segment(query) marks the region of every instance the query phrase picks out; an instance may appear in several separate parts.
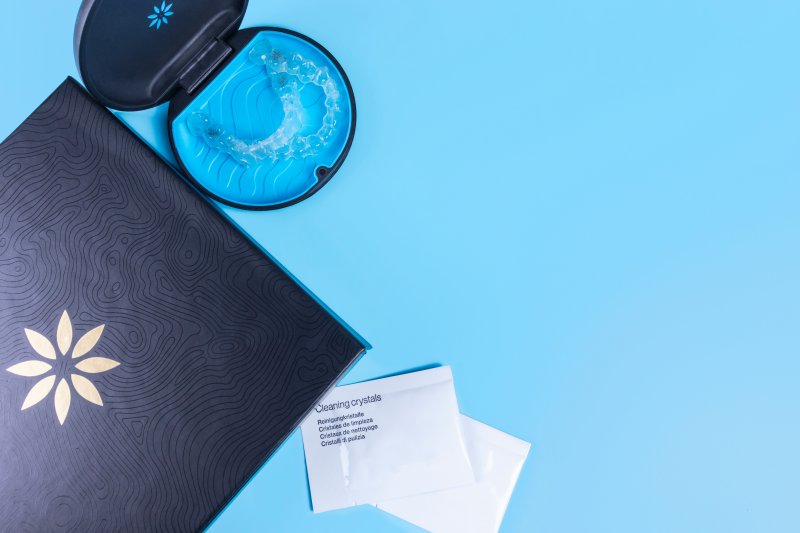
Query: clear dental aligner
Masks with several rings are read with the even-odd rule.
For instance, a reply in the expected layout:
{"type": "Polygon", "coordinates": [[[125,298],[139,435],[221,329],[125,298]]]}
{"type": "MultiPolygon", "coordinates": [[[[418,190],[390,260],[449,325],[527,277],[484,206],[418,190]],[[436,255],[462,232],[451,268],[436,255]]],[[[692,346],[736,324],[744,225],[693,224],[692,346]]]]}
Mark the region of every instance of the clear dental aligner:
{"type": "Polygon", "coordinates": [[[245,166],[267,159],[273,160],[306,158],[316,155],[333,133],[336,123],[335,115],[339,108],[340,93],[327,68],[319,67],[299,54],[294,54],[288,58],[279,50],[273,47],[266,39],[252,46],[248,59],[259,64],[264,64],[272,87],[282,103],[284,117],[278,128],[266,138],[254,140],[243,140],[213,122],[207,114],[201,111],[194,112],[188,119],[189,129],[193,135],[203,138],[208,145],[227,154],[239,163],[245,166]],[[300,98],[300,87],[310,84],[318,86],[323,90],[325,98],[324,103],[326,111],[319,128],[315,133],[303,136],[296,135],[303,128],[304,110],[300,98]]]}

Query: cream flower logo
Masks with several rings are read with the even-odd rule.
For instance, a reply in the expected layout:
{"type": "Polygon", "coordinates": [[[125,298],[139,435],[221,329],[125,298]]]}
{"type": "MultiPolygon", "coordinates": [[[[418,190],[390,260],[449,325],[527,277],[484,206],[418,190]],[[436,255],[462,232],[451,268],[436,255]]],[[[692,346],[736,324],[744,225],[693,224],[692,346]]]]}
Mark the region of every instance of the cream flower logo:
{"type": "Polygon", "coordinates": [[[32,349],[45,360],[33,359],[10,366],[7,371],[18,376],[33,377],[49,374],[33,385],[23,402],[21,410],[25,410],[44,400],[55,386],[54,402],[56,415],[61,425],[65,422],[70,406],[72,394],[68,379],[76,392],[87,401],[102,407],[103,403],[99,392],[93,383],[82,374],[96,374],[110,370],[120,365],[117,361],[104,357],[90,357],[76,362],[91,351],[101,338],[105,325],[98,326],[85,333],[73,346],[73,328],[69,315],[65,309],[58,323],[56,334],[56,344],[61,355],[60,359],[53,344],[43,335],[25,327],[24,332],[32,349]]]}

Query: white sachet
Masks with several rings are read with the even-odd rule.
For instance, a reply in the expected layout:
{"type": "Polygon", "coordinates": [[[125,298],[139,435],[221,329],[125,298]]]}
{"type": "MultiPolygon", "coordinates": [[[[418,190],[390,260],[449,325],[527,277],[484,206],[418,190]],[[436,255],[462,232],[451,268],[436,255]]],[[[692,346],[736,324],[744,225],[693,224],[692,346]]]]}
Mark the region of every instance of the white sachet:
{"type": "Polygon", "coordinates": [[[474,483],[475,479],[462,437],[460,419],[450,367],[439,367],[432,369],[339,387],[332,390],[301,424],[313,509],[316,513],[451,488],[474,483]]]}
{"type": "Polygon", "coordinates": [[[433,533],[494,533],[498,531],[515,485],[530,448],[530,444],[462,415],[462,430],[476,478],[477,483],[467,486],[381,502],[377,503],[378,508],[416,525],[433,533]]]}

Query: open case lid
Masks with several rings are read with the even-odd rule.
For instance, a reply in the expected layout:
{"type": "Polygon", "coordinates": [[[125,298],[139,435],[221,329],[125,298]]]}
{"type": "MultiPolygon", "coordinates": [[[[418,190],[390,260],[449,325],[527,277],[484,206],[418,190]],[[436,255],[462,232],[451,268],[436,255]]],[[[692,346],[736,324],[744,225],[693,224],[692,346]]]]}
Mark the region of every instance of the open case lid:
{"type": "Polygon", "coordinates": [[[88,90],[105,105],[120,110],[138,110],[152,107],[169,100],[180,86],[190,91],[231,52],[223,40],[240,26],[248,0],[83,0],[75,29],[74,48],[77,64],[84,83],[88,90]]]}

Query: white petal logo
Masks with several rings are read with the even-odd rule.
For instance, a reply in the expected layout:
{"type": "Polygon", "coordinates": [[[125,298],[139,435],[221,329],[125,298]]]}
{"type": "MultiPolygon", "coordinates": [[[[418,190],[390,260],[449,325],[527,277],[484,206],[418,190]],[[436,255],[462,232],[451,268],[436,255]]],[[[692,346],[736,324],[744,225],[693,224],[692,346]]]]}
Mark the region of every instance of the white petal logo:
{"type": "Polygon", "coordinates": [[[35,383],[28,393],[22,404],[21,410],[25,410],[44,400],[55,386],[54,403],[56,415],[61,425],[65,422],[70,406],[72,394],[68,378],[76,392],[87,401],[102,407],[103,403],[99,392],[93,383],[82,374],[95,374],[110,370],[120,365],[117,361],[103,357],[91,357],[75,362],[93,349],[100,339],[105,326],[101,324],[82,335],[73,346],[73,328],[69,315],[65,309],[58,323],[56,334],[56,345],[61,355],[60,359],[53,344],[43,335],[26,327],[24,332],[33,351],[45,360],[33,359],[10,366],[7,371],[16,375],[26,377],[38,377],[52,372],[35,383]],[[57,368],[59,361],[64,371],[60,373],[57,368]],[[57,385],[56,381],[62,373],[57,385]]]}

